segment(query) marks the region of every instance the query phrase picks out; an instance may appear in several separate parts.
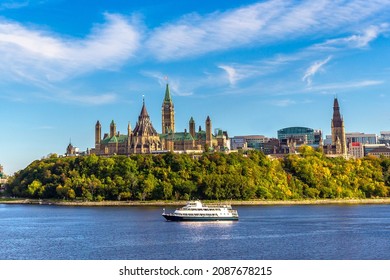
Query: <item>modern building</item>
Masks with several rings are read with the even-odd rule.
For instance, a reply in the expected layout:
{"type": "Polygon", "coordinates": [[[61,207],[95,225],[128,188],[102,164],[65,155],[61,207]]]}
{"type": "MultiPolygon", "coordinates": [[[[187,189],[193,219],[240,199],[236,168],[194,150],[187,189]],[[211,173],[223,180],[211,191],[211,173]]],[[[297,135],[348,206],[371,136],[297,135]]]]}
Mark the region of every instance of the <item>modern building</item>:
{"type": "Polygon", "coordinates": [[[143,103],[134,131],[128,123],[127,134],[121,134],[116,131],[116,125],[113,120],[110,125],[110,134],[106,133],[102,138],[101,133],[101,125],[98,120],[95,126],[95,147],[90,150],[90,154],[105,155],[112,155],[116,154],[121,155],[155,153],[159,153],[171,151],[175,152],[196,153],[202,152],[206,150],[219,150],[223,151],[228,150],[228,135],[226,131],[218,130],[218,134],[212,135],[212,123],[211,119],[208,115],[205,122],[205,131],[199,125],[199,130],[195,132],[195,120],[191,117],[189,123],[189,130],[185,129],[183,133],[175,131],[175,117],[174,106],[170,92],[169,86],[167,83],[162,106],[162,132],[160,135],[153,126],[146,108],[145,99],[143,103]]]}
{"type": "Polygon", "coordinates": [[[359,132],[348,132],[350,133],[346,133],[346,137],[347,145],[349,146],[350,143],[372,144],[377,144],[377,135],[375,134],[367,134],[359,132]]]}
{"type": "Polygon", "coordinates": [[[289,149],[286,146],[282,147],[279,140],[275,138],[269,138],[267,142],[263,143],[261,143],[260,149],[264,154],[268,155],[285,154],[289,153],[289,149]]]}
{"type": "Polygon", "coordinates": [[[323,145],[326,146],[332,145],[332,135],[326,135],[324,140],[323,141],[323,145]]]}
{"type": "Polygon", "coordinates": [[[333,117],[331,121],[331,125],[332,143],[329,145],[324,146],[324,152],[328,155],[336,155],[347,156],[347,145],[345,132],[344,121],[340,113],[340,109],[339,104],[337,98],[334,99],[333,112],[333,117]]]}
{"type": "Polygon", "coordinates": [[[231,138],[231,150],[247,149],[247,143],[245,139],[245,138],[238,136],[233,136],[235,137],[231,138]]]}
{"type": "Polygon", "coordinates": [[[379,157],[377,158],[384,156],[382,157],[390,158],[390,148],[385,146],[381,146],[383,147],[378,147],[373,149],[367,153],[367,155],[372,156],[379,157]]]}
{"type": "Polygon", "coordinates": [[[286,144],[289,142],[293,141],[298,145],[319,145],[322,140],[322,134],[321,130],[315,130],[311,128],[303,127],[289,127],[278,130],[277,134],[278,140],[279,140],[281,144],[286,144]]]}
{"type": "Polygon", "coordinates": [[[305,127],[286,127],[288,128],[284,128],[277,131],[277,137],[279,141],[283,144],[286,144],[289,140],[293,140],[298,143],[305,144],[314,144],[314,129],[305,127]]]}
{"type": "Polygon", "coordinates": [[[385,145],[390,146],[390,131],[381,131],[380,134],[379,140],[378,138],[380,144],[387,144],[385,145]]]}
{"type": "Polygon", "coordinates": [[[372,151],[378,148],[383,148],[387,146],[384,144],[365,144],[363,145],[364,149],[364,156],[365,156],[369,155],[372,151]]]}
{"type": "Polygon", "coordinates": [[[364,145],[362,143],[356,142],[353,142],[349,143],[348,151],[351,156],[355,158],[363,158],[364,156],[364,145]]]}
{"type": "Polygon", "coordinates": [[[247,135],[243,136],[234,136],[231,140],[231,148],[232,150],[243,149],[255,149],[260,150],[261,148],[261,144],[266,143],[269,139],[269,138],[262,135],[247,135]]]}

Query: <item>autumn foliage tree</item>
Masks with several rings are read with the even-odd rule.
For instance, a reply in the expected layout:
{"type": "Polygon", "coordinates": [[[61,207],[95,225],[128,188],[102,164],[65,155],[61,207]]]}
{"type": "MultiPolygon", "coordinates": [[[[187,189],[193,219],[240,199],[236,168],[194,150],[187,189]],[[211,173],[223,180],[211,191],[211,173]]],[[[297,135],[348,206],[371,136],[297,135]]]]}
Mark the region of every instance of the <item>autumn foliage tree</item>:
{"type": "Polygon", "coordinates": [[[322,152],[307,146],[302,146],[297,154],[288,155],[281,159],[272,159],[257,151],[251,151],[245,154],[237,153],[205,153],[201,155],[194,155],[169,153],[161,155],[144,155],[101,157],[94,155],[79,157],[59,157],[55,156],[35,161],[12,177],[7,187],[8,193],[13,196],[32,198],[53,198],[71,200],[77,199],[86,201],[117,200],[186,200],[194,198],[214,200],[230,200],[271,199],[276,200],[330,198],[358,198],[385,197],[389,195],[390,175],[390,160],[367,157],[362,159],[327,158],[322,152]]]}

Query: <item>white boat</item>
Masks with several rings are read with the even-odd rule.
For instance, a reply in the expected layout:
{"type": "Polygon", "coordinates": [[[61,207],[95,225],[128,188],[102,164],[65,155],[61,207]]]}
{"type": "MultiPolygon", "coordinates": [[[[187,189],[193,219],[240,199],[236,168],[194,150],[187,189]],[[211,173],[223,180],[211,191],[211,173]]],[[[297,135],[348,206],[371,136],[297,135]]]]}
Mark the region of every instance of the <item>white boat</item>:
{"type": "Polygon", "coordinates": [[[184,206],[175,210],[173,213],[166,213],[164,208],[162,215],[166,220],[171,221],[235,221],[239,219],[237,210],[232,209],[231,205],[227,204],[210,204],[204,205],[200,200],[190,201],[184,206]]]}

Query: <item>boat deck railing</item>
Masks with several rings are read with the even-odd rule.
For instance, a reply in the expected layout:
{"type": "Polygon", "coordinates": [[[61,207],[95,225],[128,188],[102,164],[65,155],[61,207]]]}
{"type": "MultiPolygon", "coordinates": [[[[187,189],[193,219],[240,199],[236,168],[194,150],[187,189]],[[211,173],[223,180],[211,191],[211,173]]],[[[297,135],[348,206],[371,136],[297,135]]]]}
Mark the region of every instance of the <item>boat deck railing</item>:
{"type": "Polygon", "coordinates": [[[206,204],[203,206],[209,207],[222,208],[226,208],[230,209],[232,208],[230,204],[218,203],[209,203],[211,204],[206,204]]]}

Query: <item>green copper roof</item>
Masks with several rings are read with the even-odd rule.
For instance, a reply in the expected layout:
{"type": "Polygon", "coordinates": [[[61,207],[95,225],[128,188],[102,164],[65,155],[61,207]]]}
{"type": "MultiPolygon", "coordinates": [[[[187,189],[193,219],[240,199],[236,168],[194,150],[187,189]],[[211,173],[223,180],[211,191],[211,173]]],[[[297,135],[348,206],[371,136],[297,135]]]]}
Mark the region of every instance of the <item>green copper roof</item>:
{"type": "Polygon", "coordinates": [[[177,141],[193,141],[194,139],[190,133],[182,132],[177,132],[173,134],[160,134],[160,139],[167,139],[177,141]]]}
{"type": "Polygon", "coordinates": [[[170,93],[169,85],[167,83],[166,88],[164,102],[165,103],[171,103],[172,101],[170,93]]]}
{"type": "Polygon", "coordinates": [[[118,135],[120,136],[107,137],[101,141],[102,144],[119,143],[125,143],[127,141],[128,137],[127,135],[118,135]]]}
{"type": "MultiPolygon", "coordinates": [[[[176,132],[173,134],[170,133],[166,134],[159,134],[160,139],[168,139],[176,141],[182,140],[187,141],[198,140],[198,139],[202,140],[206,140],[206,132],[202,130],[195,133],[195,137],[191,137],[193,136],[189,133],[187,132],[176,132]]],[[[212,139],[216,139],[217,138],[213,135],[212,134],[212,139]]]]}

